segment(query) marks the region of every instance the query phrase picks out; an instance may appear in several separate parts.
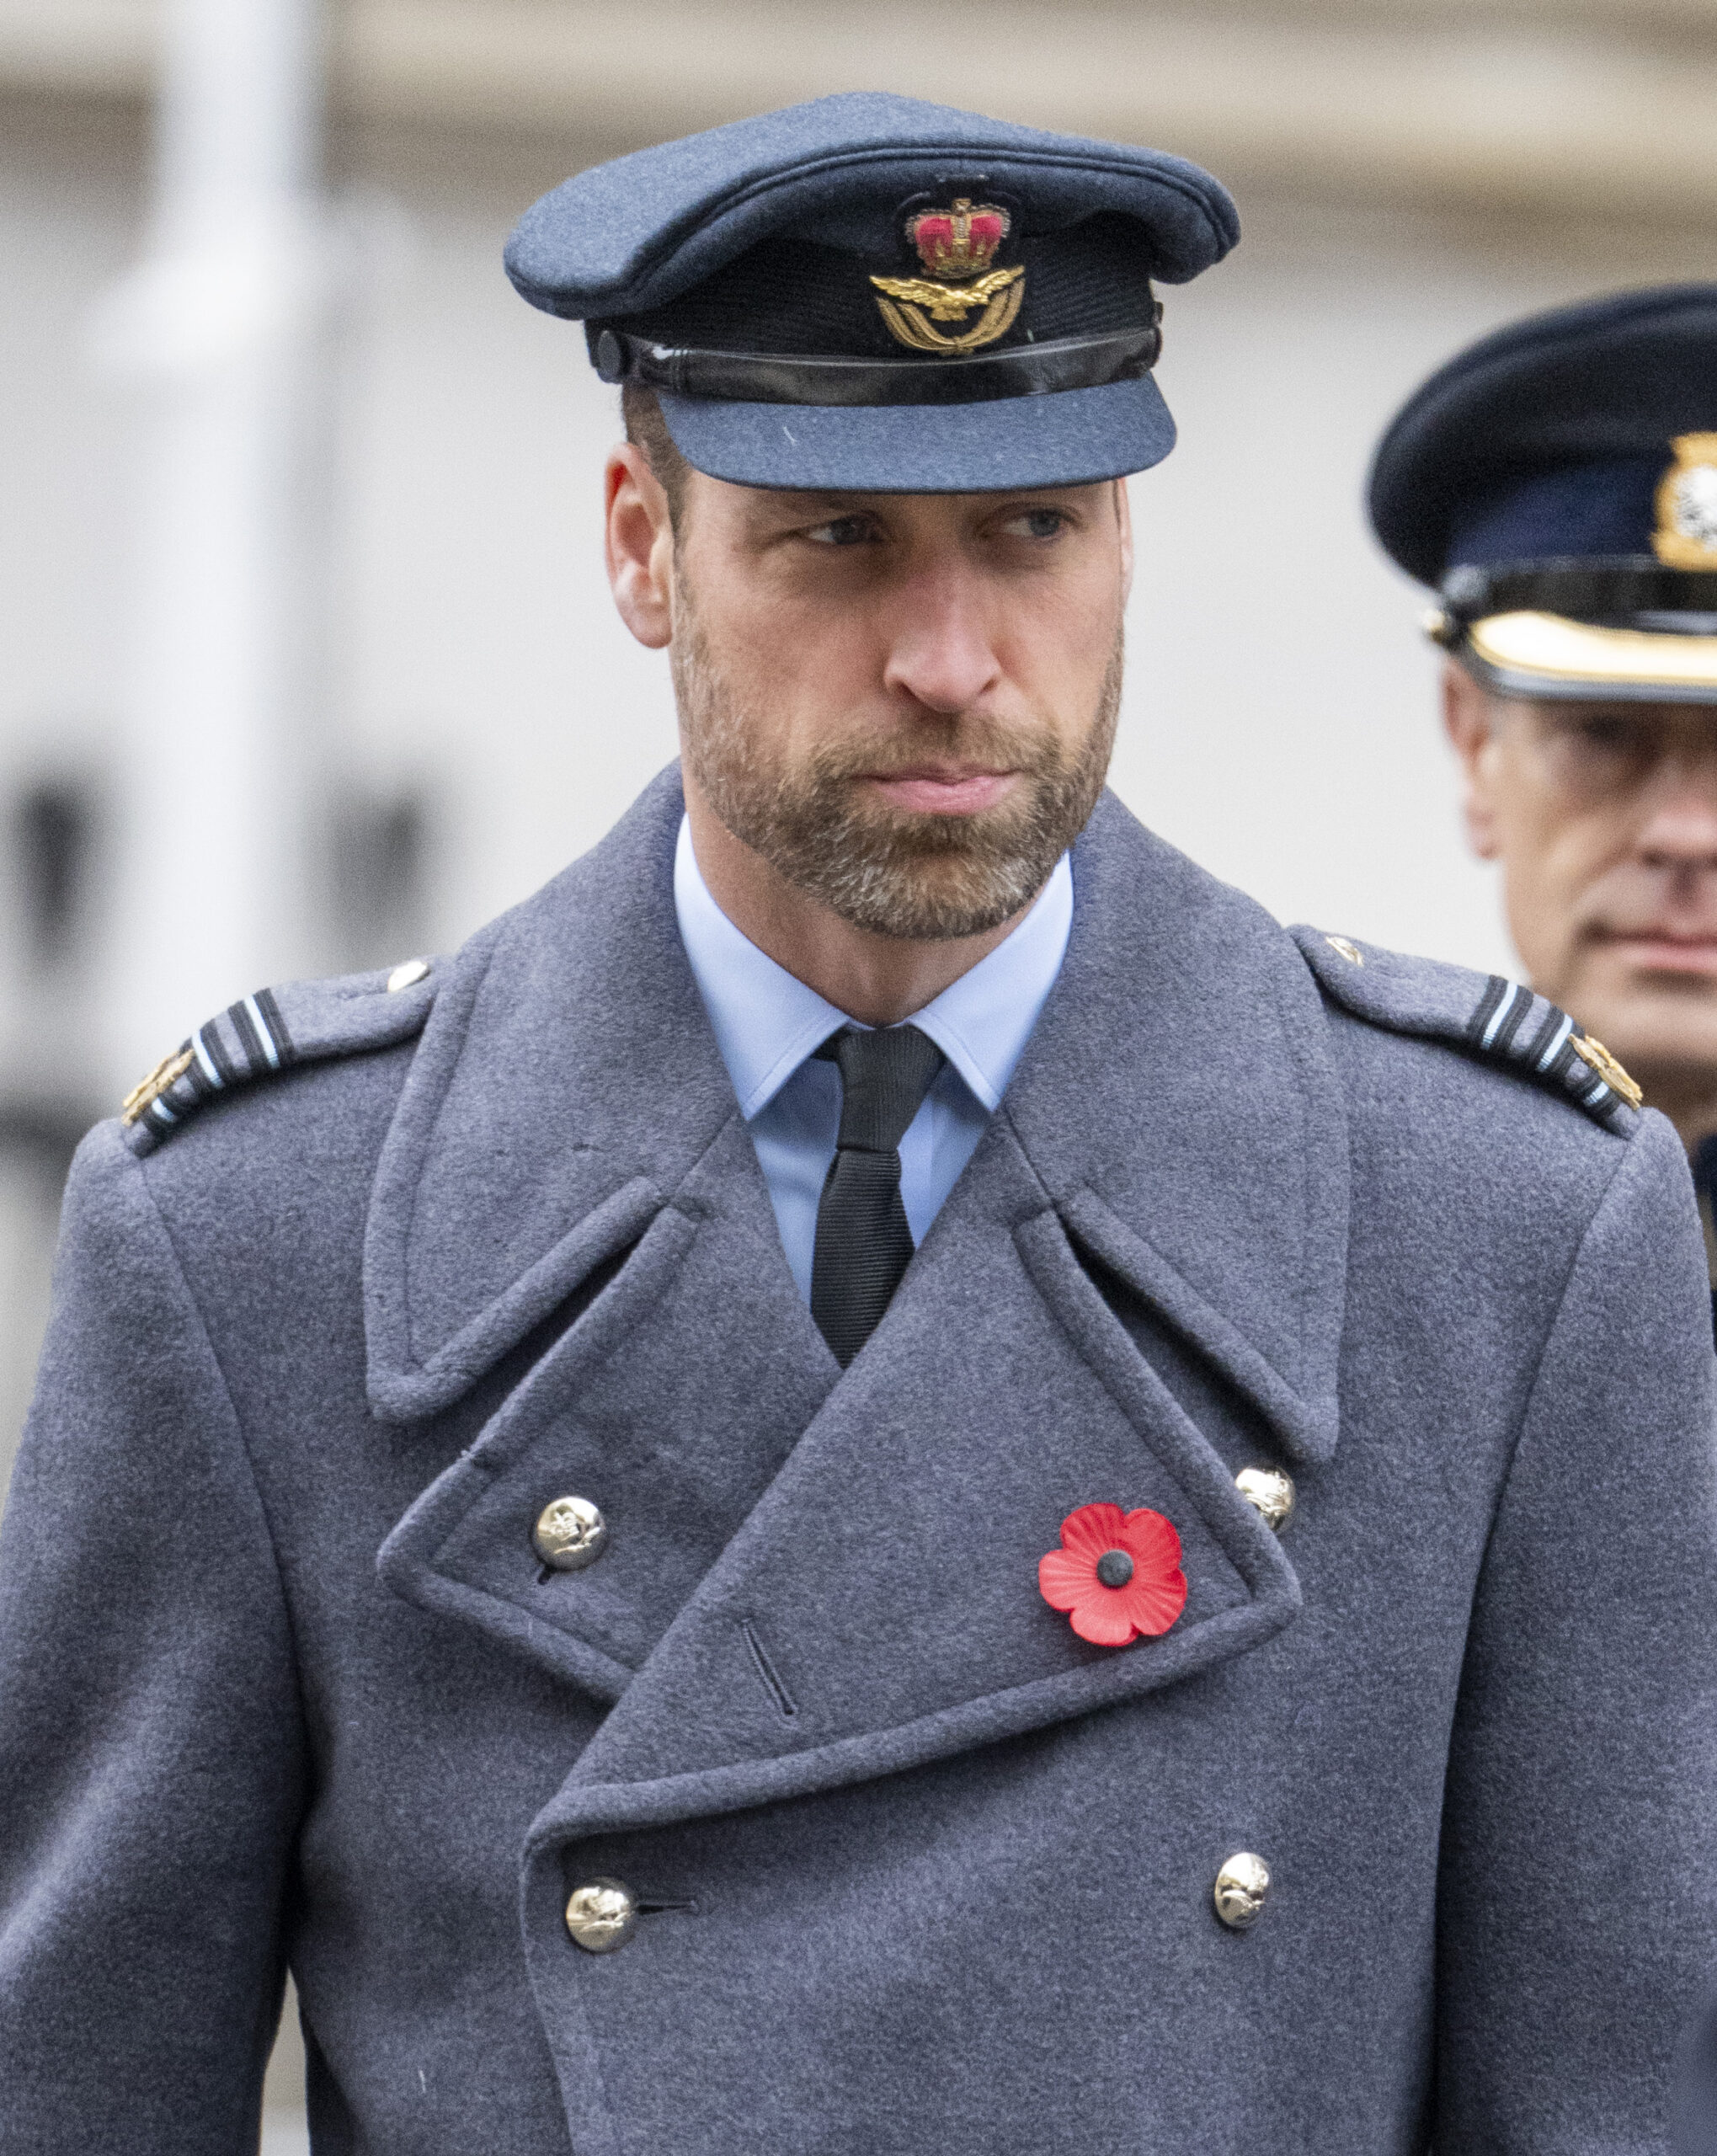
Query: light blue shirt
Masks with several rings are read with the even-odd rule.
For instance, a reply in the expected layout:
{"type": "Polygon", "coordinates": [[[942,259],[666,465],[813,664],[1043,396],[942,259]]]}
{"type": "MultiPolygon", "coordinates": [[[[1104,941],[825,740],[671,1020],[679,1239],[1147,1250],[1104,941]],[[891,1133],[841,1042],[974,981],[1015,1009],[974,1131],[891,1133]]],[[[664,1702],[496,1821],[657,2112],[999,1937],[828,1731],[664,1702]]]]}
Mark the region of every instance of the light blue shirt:
{"type": "MultiPolygon", "coordinates": [[[[818,1205],[836,1144],[841,1097],[838,1070],[813,1053],[830,1034],[854,1021],[756,947],[723,914],[706,886],[683,819],[675,867],[675,897],[680,934],[766,1180],[789,1264],[802,1295],[809,1300],[818,1205]]],[[[941,1049],[946,1062],[901,1141],[902,1197],[914,1243],[920,1243],[970,1158],[1011,1076],[1063,963],[1072,924],[1073,889],[1069,863],[1064,855],[1031,910],[1004,942],[909,1019],[941,1049]]]]}

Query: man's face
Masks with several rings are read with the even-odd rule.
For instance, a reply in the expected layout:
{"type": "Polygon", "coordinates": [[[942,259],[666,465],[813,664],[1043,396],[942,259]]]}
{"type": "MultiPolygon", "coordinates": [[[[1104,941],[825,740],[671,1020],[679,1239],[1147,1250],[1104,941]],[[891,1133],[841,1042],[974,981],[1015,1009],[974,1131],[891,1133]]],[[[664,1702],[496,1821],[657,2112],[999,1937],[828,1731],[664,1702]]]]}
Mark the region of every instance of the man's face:
{"type": "Polygon", "coordinates": [[[671,648],[687,775],[725,827],[795,886],[859,926],[890,937],[936,939],[983,934],[1026,906],[1090,814],[1105,779],[1118,709],[1122,613],[1131,567],[1124,492],[1114,483],[1011,495],[823,494],[743,488],[693,474],[672,562],[671,648]]]}
{"type": "Polygon", "coordinates": [[[1502,863],[1509,926],[1532,984],[1604,1040],[1646,1085],[1679,1088],[1717,1076],[1717,710],[1704,707],[1515,701],[1492,696],[1452,664],[1444,683],[1448,727],[1468,772],[1468,822],[1476,851],[1502,863]]]}

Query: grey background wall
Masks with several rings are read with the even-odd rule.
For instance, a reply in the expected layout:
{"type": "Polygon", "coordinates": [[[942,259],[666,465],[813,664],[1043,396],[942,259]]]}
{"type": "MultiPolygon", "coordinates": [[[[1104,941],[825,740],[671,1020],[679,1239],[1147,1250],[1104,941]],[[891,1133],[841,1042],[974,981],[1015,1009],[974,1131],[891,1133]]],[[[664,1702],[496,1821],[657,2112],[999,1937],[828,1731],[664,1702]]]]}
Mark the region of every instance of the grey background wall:
{"type": "MultiPolygon", "coordinates": [[[[666,672],[613,618],[600,572],[598,475],[617,419],[573,330],[519,303],[499,269],[504,234],[533,195],[592,157],[820,90],[874,83],[1166,147],[1207,161],[1235,185],[1247,235],[1231,262],[1168,301],[1163,383],[1182,434],[1170,462],[1132,484],[1140,553],[1117,787],[1145,820],[1279,915],[1493,969],[1510,964],[1490,876],[1464,856],[1415,592],[1378,556],[1362,521],[1362,475],[1377,430],[1421,375],[1468,339],[1525,310],[1618,286],[1713,274],[1717,206],[1717,24],[1704,1],[1410,7],[1394,0],[1133,7],[733,5],[596,7],[535,0],[405,0],[338,9],[330,24],[324,232],[331,296],[317,350],[317,592],[303,618],[318,685],[300,721],[315,754],[317,883],[301,947],[328,969],[448,947],[595,840],[675,746],[666,672]]],[[[0,0],[0,1486],[44,1316],[60,1162],[76,1133],[206,1011],[162,1001],[113,1022],[114,985],[167,938],[191,953],[226,901],[218,887],[164,917],[115,869],[114,841],[145,766],[168,770],[195,817],[220,818],[224,802],[168,723],[145,739],[128,723],[141,392],[102,365],[93,310],[143,243],[160,10],[145,0],[0,0]]],[[[303,2146],[286,2061],[269,2146],[303,2146]]]]}

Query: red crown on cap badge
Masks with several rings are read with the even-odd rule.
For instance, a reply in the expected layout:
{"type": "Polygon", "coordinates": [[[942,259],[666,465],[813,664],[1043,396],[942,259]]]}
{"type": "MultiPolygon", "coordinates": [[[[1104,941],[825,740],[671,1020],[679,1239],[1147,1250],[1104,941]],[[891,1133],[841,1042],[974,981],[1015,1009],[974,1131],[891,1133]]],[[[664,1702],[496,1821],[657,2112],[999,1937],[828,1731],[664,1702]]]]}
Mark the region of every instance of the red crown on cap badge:
{"type": "Polygon", "coordinates": [[[925,210],[906,218],[905,232],[929,275],[914,278],[872,277],[882,319],[897,341],[920,352],[962,355],[994,341],[1010,329],[1018,316],[1024,291],[1024,264],[992,270],[991,261],[1011,227],[1009,214],[1000,207],[957,198],[950,208],[925,210]],[[964,323],[974,308],[983,309],[976,323],[945,335],[933,324],[964,323]]]}
{"type": "Polygon", "coordinates": [[[936,209],[920,212],[907,219],[906,234],[927,272],[938,278],[962,280],[986,272],[1011,225],[1007,211],[991,205],[973,205],[968,198],[958,198],[950,209],[936,209]]]}

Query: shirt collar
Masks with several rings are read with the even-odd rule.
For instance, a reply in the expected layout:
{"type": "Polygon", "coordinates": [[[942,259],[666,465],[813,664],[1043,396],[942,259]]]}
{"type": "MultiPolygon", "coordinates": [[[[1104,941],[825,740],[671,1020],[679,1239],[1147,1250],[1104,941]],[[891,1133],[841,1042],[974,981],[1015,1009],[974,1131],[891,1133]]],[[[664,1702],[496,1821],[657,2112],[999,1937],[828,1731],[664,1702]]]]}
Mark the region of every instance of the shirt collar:
{"type": "MultiPolygon", "coordinates": [[[[710,894],[696,860],[687,820],[682,819],[676,851],[673,891],[681,937],[745,1120],[755,1118],[829,1033],[854,1021],[767,956],[731,922],[710,894]]],[[[1070,864],[1064,854],[1030,911],[1004,942],[910,1018],[937,1046],[987,1111],[997,1107],[1060,969],[1072,927],[1073,892],[1070,864]]]]}

